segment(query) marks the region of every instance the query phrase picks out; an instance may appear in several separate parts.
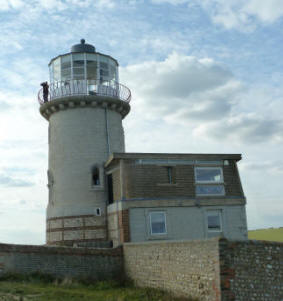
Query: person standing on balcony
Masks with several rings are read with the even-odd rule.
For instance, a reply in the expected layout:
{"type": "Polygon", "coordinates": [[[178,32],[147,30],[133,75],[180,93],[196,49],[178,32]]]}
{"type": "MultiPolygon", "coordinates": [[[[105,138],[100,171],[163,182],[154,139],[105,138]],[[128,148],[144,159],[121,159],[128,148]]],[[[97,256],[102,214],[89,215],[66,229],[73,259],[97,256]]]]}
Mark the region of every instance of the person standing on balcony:
{"type": "Polygon", "coordinates": [[[48,102],[49,88],[49,86],[47,82],[48,81],[41,83],[41,85],[43,88],[43,97],[44,103],[48,102]]]}

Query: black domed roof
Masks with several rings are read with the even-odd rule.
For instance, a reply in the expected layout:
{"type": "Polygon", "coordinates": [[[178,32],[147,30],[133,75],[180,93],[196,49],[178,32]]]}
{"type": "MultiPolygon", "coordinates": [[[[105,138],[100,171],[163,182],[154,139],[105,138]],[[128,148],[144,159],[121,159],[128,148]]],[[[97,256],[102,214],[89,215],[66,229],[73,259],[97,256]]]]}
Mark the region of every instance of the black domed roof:
{"type": "Polygon", "coordinates": [[[71,52],[84,52],[93,53],[95,52],[95,48],[94,46],[89,44],[85,44],[85,40],[83,39],[81,39],[80,44],[73,45],[71,48],[71,52]]]}

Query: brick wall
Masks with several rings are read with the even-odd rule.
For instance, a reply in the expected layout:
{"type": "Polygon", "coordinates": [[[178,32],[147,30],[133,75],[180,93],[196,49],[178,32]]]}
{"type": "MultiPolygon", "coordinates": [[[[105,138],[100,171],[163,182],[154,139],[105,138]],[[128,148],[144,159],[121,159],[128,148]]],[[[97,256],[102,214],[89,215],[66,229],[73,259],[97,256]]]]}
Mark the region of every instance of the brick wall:
{"type": "Polygon", "coordinates": [[[122,271],[122,248],[108,249],[93,249],[79,248],[57,247],[37,246],[0,244],[0,274],[11,273],[18,273],[23,274],[37,272],[49,274],[60,277],[74,277],[100,279],[111,279],[121,277],[122,271]]]}
{"type": "MultiPolygon", "coordinates": [[[[150,165],[145,165],[135,164],[135,160],[126,160],[124,166],[124,175],[125,195],[126,199],[141,198],[181,197],[194,198],[195,196],[195,190],[194,167],[193,165],[179,165],[173,166],[173,184],[168,184],[168,171],[166,166],[150,165]]],[[[243,194],[235,162],[231,161],[229,165],[223,167],[226,197],[243,197],[243,194]]]]}
{"type": "Polygon", "coordinates": [[[113,245],[115,247],[125,242],[129,242],[130,240],[129,218],[129,211],[128,209],[126,210],[122,210],[109,213],[108,214],[108,239],[113,241],[113,245]]]}
{"type": "Polygon", "coordinates": [[[218,244],[218,239],[205,240],[207,241],[161,242],[139,243],[123,244],[124,258],[124,264],[126,276],[134,281],[136,285],[140,286],[160,288],[171,292],[175,295],[187,297],[189,296],[207,301],[220,301],[220,288],[219,267],[218,244]]]}
{"type": "Polygon", "coordinates": [[[121,187],[120,168],[118,168],[112,173],[113,189],[113,199],[116,200],[120,200],[122,198],[121,193],[121,187]]]}
{"type": "Polygon", "coordinates": [[[283,301],[283,243],[276,243],[259,241],[233,242],[221,240],[220,245],[221,281],[222,293],[222,301],[230,301],[234,300],[241,301],[283,301]]]}

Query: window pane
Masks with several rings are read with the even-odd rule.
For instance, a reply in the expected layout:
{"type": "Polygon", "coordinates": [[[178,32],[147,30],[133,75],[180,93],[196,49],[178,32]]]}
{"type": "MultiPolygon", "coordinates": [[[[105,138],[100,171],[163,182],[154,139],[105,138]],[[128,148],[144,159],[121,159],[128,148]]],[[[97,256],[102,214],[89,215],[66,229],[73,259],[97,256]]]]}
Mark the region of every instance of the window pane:
{"type": "Polygon", "coordinates": [[[151,230],[151,234],[166,234],[166,230],[165,213],[163,212],[154,212],[150,213],[151,230]]]}
{"type": "Polygon", "coordinates": [[[100,68],[105,69],[109,70],[108,69],[108,64],[103,62],[100,62],[100,68]]]}
{"type": "Polygon", "coordinates": [[[61,80],[63,81],[67,79],[71,79],[71,69],[64,69],[63,71],[62,69],[61,76],[61,80]]]}
{"type": "Polygon", "coordinates": [[[97,79],[97,72],[95,71],[98,71],[94,68],[88,68],[87,71],[87,79],[95,79],[93,80],[97,79]]]}
{"type": "Polygon", "coordinates": [[[54,59],[53,66],[53,71],[54,81],[60,81],[60,58],[59,58],[55,60],[54,59]]]}
{"type": "Polygon", "coordinates": [[[225,193],[224,186],[222,185],[197,185],[196,188],[196,194],[199,195],[224,195],[225,193]]]}
{"type": "Polygon", "coordinates": [[[222,176],[221,168],[196,168],[196,182],[221,182],[223,181],[222,176]]]}
{"type": "Polygon", "coordinates": [[[110,65],[110,77],[109,75],[110,80],[116,80],[116,71],[115,67],[110,65]]]}
{"type": "Polygon", "coordinates": [[[67,56],[62,56],[61,61],[61,68],[63,69],[67,68],[71,68],[71,56],[69,55],[67,56]]]}
{"type": "Polygon", "coordinates": [[[208,229],[214,231],[221,231],[221,212],[219,211],[208,211],[207,214],[207,221],[208,229]]]}
{"type": "Polygon", "coordinates": [[[87,63],[87,78],[90,79],[97,79],[97,63],[96,61],[92,61],[88,60],[87,63]]]}

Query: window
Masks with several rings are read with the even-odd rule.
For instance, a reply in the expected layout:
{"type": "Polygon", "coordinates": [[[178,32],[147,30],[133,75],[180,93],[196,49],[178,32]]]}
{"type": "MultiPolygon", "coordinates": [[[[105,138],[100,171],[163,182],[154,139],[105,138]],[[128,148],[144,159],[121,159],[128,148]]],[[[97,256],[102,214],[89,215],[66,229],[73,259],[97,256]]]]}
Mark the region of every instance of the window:
{"type": "Polygon", "coordinates": [[[111,204],[112,204],[114,199],[113,188],[113,181],[112,174],[110,174],[107,176],[108,188],[108,203],[111,204]]]}
{"type": "Polygon", "coordinates": [[[208,183],[216,183],[223,182],[223,177],[222,168],[218,167],[196,167],[195,172],[196,178],[196,182],[201,183],[199,182],[208,183]]]}
{"type": "Polygon", "coordinates": [[[197,185],[196,186],[196,195],[199,196],[214,196],[225,195],[225,191],[223,183],[223,172],[221,167],[196,167],[195,170],[195,181],[197,185]]]}
{"type": "Polygon", "coordinates": [[[173,167],[169,166],[165,168],[167,169],[167,179],[169,184],[174,184],[175,182],[175,169],[174,171],[173,167]]]}
{"type": "Polygon", "coordinates": [[[95,208],[95,215],[97,216],[101,216],[101,209],[99,208],[95,208]]]}
{"type": "Polygon", "coordinates": [[[92,184],[93,186],[97,186],[100,185],[100,181],[99,168],[97,167],[93,167],[92,170],[92,184]]]}
{"type": "Polygon", "coordinates": [[[166,217],[165,212],[150,212],[150,225],[151,235],[158,235],[167,234],[166,223],[166,217]]]}
{"type": "Polygon", "coordinates": [[[222,227],[221,210],[208,210],[206,214],[207,220],[207,225],[208,231],[213,232],[220,232],[222,231],[222,227]]]}

